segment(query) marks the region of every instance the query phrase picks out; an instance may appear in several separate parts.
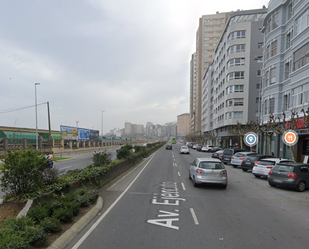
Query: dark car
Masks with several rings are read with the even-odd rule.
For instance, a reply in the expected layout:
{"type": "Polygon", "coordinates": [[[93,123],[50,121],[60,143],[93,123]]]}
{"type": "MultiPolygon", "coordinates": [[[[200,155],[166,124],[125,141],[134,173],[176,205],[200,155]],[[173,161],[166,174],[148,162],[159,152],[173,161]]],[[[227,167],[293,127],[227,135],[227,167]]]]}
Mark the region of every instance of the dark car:
{"type": "Polygon", "coordinates": [[[250,155],[244,159],[244,160],[241,165],[242,170],[245,172],[249,170],[252,170],[256,162],[262,159],[267,158],[271,158],[275,157],[271,155],[255,154],[254,155],[250,155]]]}
{"type": "Polygon", "coordinates": [[[171,144],[167,144],[166,146],[166,150],[172,150],[172,145],[171,144]]]}
{"type": "Polygon", "coordinates": [[[223,148],[217,147],[212,147],[207,151],[209,152],[213,152],[211,153],[221,150],[223,150],[223,148]]]}
{"type": "Polygon", "coordinates": [[[232,149],[224,149],[222,154],[222,158],[221,161],[225,164],[227,164],[231,162],[231,159],[234,154],[238,152],[245,151],[242,149],[236,149],[230,148],[232,149]]]}
{"type": "Polygon", "coordinates": [[[198,144],[196,149],[197,151],[201,151],[201,150],[203,146],[204,145],[198,144]]]}
{"type": "Polygon", "coordinates": [[[276,186],[295,189],[296,190],[300,192],[302,192],[306,190],[306,188],[309,188],[309,166],[308,164],[298,163],[294,163],[288,162],[290,163],[279,163],[272,168],[269,172],[268,178],[268,182],[270,186],[276,186]]]}
{"type": "Polygon", "coordinates": [[[223,151],[224,150],[219,150],[217,151],[211,154],[213,155],[210,157],[215,158],[221,159],[223,151]]]}

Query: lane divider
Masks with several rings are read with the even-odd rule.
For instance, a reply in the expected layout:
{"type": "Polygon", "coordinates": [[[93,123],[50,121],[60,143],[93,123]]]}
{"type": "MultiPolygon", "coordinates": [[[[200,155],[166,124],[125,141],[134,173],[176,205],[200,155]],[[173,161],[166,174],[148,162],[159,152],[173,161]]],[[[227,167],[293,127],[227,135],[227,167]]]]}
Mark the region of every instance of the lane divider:
{"type": "Polygon", "coordinates": [[[190,208],[190,211],[194,221],[195,225],[199,225],[199,223],[197,217],[193,208],[190,208]]]}

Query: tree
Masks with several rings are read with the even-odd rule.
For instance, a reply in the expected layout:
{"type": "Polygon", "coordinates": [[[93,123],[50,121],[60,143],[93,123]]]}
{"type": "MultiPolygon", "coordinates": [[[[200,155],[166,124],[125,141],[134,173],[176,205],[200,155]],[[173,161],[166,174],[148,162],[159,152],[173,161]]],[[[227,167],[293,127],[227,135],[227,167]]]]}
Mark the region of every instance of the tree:
{"type": "Polygon", "coordinates": [[[128,144],[126,145],[121,147],[117,152],[117,159],[128,159],[129,155],[130,156],[133,146],[128,144]]]}
{"type": "Polygon", "coordinates": [[[104,152],[95,152],[93,155],[93,166],[100,166],[111,163],[111,154],[108,154],[104,152]]]}
{"type": "Polygon", "coordinates": [[[230,131],[239,138],[240,144],[241,145],[240,148],[243,149],[243,136],[250,131],[251,131],[250,126],[250,124],[241,124],[238,120],[236,125],[231,125],[229,128],[230,131]]]}
{"type": "Polygon", "coordinates": [[[2,191],[6,192],[10,196],[16,199],[23,199],[26,195],[34,192],[38,189],[44,184],[43,181],[42,174],[45,169],[45,159],[43,154],[30,148],[24,150],[12,151],[8,151],[8,154],[4,158],[5,163],[3,167],[1,180],[0,184],[2,191]]]}

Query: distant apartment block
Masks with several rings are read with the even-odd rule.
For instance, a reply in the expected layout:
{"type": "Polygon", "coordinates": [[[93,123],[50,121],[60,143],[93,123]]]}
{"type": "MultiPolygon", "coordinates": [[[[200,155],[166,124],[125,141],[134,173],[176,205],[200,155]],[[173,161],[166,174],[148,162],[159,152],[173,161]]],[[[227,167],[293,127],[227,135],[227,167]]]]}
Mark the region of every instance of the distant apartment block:
{"type": "Polygon", "coordinates": [[[190,113],[183,113],[185,114],[178,115],[177,118],[177,137],[184,137],[188,134],[190,133],[190,113]]]}

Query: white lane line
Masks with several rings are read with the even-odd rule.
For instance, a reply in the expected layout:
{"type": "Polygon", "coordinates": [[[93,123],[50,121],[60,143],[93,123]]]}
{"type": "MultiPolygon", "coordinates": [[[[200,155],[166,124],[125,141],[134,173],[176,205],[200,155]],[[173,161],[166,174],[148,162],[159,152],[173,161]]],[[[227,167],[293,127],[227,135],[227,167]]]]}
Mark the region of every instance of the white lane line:
{"type": "Polygon", "coordinates": [[[179,178],[181,176],[179,171],[178,174],[179,178]]]}
{"type": "Polygon", "coordinates": [[[72,248],[73,249],[77,249],[87,238],[98,225],[108,214],[119,201],[123,196],[129,189],[134,183],[151,161],[153,157],[156,153],[154,153],[146,164],[138,174],[128,186],[124,191],[114,202],[105,212],[92,226],[83,236],[72,248]]]}
{"type": "Polygon", "coordinates": [[[186,190],[184,183],[181,183],[183,190],[186,190]]]}
{"type": "Polygon", "coordinates": [[[139,166],[146,160],[144,159],[138,166],[129,172],[124,176],[108,188],[107,190],[110,190],[111,189],[122,180],[125,178],[134,171],[139,168],[139,166]]]}
{"type": "Polygon", "coordinates": [[[193,208],[190,208],[190,211],[194,221],[195,225],[199,225],[199,223],[197,219],[196,215],[193,208]]]}

